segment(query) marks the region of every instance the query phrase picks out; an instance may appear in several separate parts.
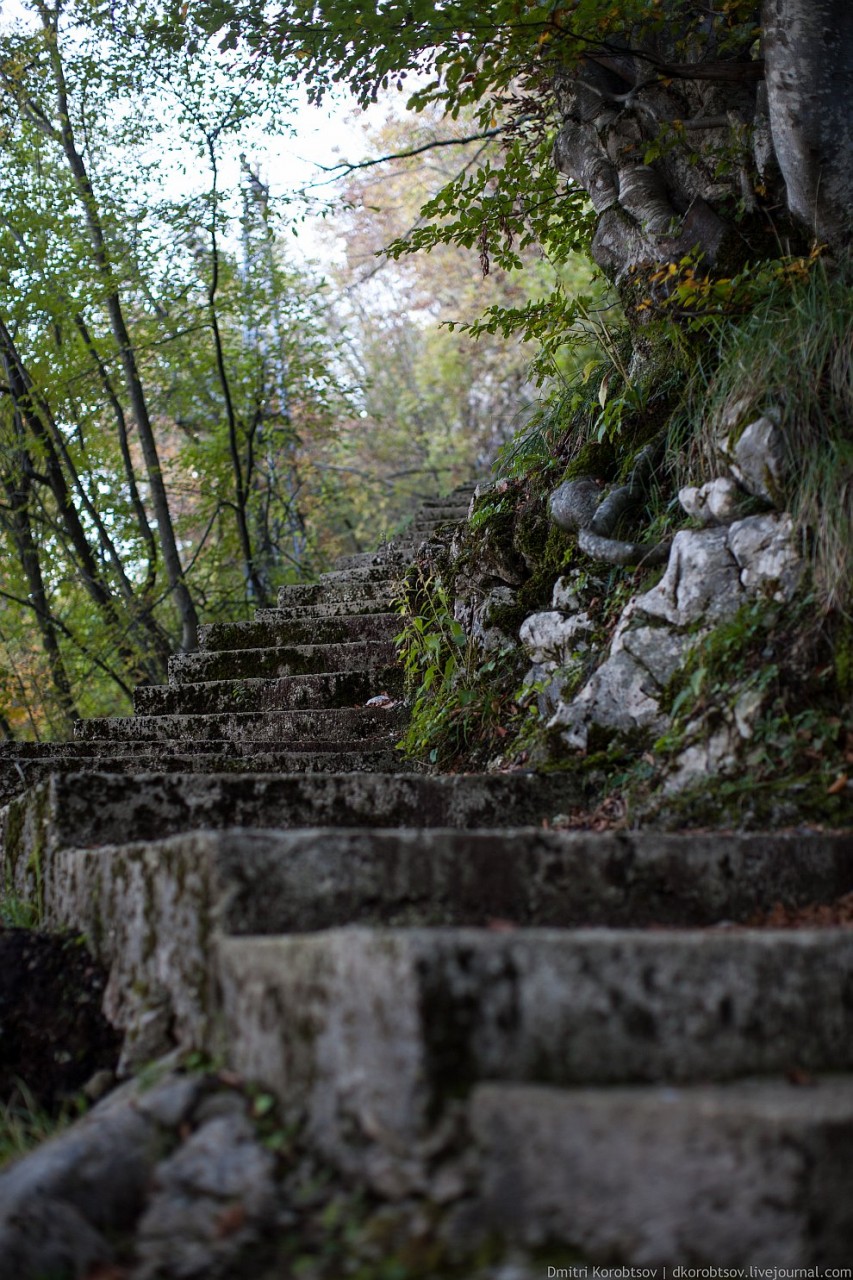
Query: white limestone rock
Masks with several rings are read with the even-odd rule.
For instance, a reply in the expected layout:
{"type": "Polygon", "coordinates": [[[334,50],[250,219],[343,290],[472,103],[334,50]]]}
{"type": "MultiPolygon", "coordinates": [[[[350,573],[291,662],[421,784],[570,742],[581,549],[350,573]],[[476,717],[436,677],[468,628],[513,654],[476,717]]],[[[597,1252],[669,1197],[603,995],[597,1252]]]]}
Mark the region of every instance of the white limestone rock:
{"type": "Polygon", "coordinates": [[[555,610],[529,615],[522,624],[519,633],[519,638],[534,664],[552,662],[558,665],[565,663],[572,653],[589,646],[584,638],[595,628],[586,611],[567,618],[563,613],[555,610]]]}
{"type": "Polygon", "coordinates": [[[489,653],[499,649],[506,644],[514,642],[514,636],[500,625],[499,618],[502,610],[516,602],[516,593],[511,587],[499,585],[491,588],[480,602],[473,605],[470,610],[467,629],[484,653],[489,653]]]}
{"type": "Polygon", "coordinates": [[[735,764],[739,735],[730,725],[724,725],[708,736],[702,736],[700,722],[695,722],[688,730],[692,728],[697,734],[697,740],[685,749],[678,757],[672,772],[663,787],[664,794],[673,794],[712,775],[730,771],[735,764]]]}
{"type": "Polygon", "coordinates": [[[788,471],[788,459],[784,437],[777,423],[768,415],[757,419],[746,426],[736,440],[729,442],[727,450],[733,475],[746,491],[776,505],[782,500],[784,484],[788,471]]]}
{"type": "Polygon", "coordinates": [[[679,502],[686,513],[706,526],[728,524],[742,517],[748,500],[747,496],[730,476],[716,478],[699,487],[685,487],[679,491],[679,502]]]}
{"type": "Polygon", "coordinates": [[[793,523],[789,513],[771,513],[748,518],[733,524],[729,531],[729,547],[740,569],[740,581],[747,594],[753,596],[761,594],[779,603],[788,601],[793,597],[802,577],[804,565],[793,542],[793,523]]]}
{"type": "Polygon", "coordinates": [[[559,610],[565,613],[576,613],[580,611],[581,603],[576,590],[575,581],[572,576],[559,577],[553,586],[551,602],[552,610],[559,610]]]}
{"type": "Polygon", "coordinates": [[[722,527],[699,531],[681,530],[675,535],[667,568],[661,581],[648,592],[636,598],[635,609],[649,616],[663,619],[673,626],[683,628],[698,622],[716,623],[733,614],[744,600],[739,566],[728,546],[729,529],[722,527]]]}
{"type": "Polygon", "coordinates": [[[590,725],[594,724],[620,731],[642,728],[659,731],[664,728],[666,722],[659,709],[659,688],[647,670],[628,652],[623,650],[611,656],[598,668],[578,695],[569,703],[558,708],[548,727],[564,728],[563,739],[569,747],[581,750],[586,749],[590,725]]]}
{"type": "Polygon", "coordinates": [[[687,636],[665,627],[640,626],[624,629],[614,640],[611,647],[611,655],[625,651],[648,671],[657,685],[662,689],[667,684],[681,664],[686,652],[696,641],[696,635],[687,636]]]}

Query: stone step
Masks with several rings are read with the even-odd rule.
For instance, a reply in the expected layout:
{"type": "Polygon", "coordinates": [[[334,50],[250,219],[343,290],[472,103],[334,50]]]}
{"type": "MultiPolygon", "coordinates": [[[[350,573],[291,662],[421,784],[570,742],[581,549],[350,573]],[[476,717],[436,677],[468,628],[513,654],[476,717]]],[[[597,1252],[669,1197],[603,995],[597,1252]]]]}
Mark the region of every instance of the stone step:
{"type": "Polygon", "coordinates": [[[62,753],[42,758],[25,758],[16,763],[0,761],[0,806],[6,805],[30,787],[46,780],[52,773],[90,770],[133,775],[141,773],[271,773],[275,774],[365,772],[384,774],[419,772],[419,763],[403,757],[396,749],[361,740],[328,747],[323,750],[274,750],[269,743],[224,741],[167,743],[106,742],[96,741],[64,744],[67,749],[62,753]]]}
{"type": "Polygon", "coordinates": [[[291,585],[280,588],[277,599],[278,607],[287,608],[337,602],[342,603],[376,601],[388,602],[395,597],[399,589],[399,578],[392,574],[387,574],[382,578],[370,581],[351,581],[336,579],[328,581],[323,578],[316,583],[291,585]]]}
{"type": "Polygon", "coordinates": [[[282,623],[293,620],[305,620],[319,618],[349,617],[388,612],[394,612],[394,598],[390,595],[380,597],[376,595],[367,600],[355,596],[351,599],[326,601],[308,605],[284,605],[256,610],[255,621],[274,622],[282,623]]]}
{"type": "Polygon", "coordinates": [[[25,897],[36,869],[54,849],[66,847],[91,847],[128,841],[158,839],[184,831],[206,828],[256,827],[288,829],[319,826],[463,828],[493,826],[498,818],[513,826],[535,823],[583,800],[578,782],[562,777],[527,774],[429,776],[413,773],[266,774],[242,773],[139,773],[128,775],[94,771],[58,772],[0,811],[0,825],[7,877],[25,897]]]}
{"type": "Polygon", "coordinates": [[[404,572],[413,559],[421,540],[408,538],[392,543],[378,551],[351,553],[336,557],[335,564],[338,571],[347,571],[375,567],[384,567],[387,573],[388,568],[393,567],[399,572],[404,572]]]}
{"type": "Polygon", "coordinates": [[[240,623],[220,623],[208,624],[199,628],[199,646],[201,651],[248,650],[305,644],[337,644],[373,641],[389,641],[401,630],[401,619],[397,613],[376,613],[337,617],[300,619],[284,621],[263,617],[264,611],[259,610],[262,619],[240,623]]]}
{"type": "Polygon", "coordinates": [[[285,677],[277,680],[252,679],[209,681],[192,684],[140,686],[134,691],[134,709],[136,715],[200,714],[233,711],[259,711],[361,705],[385,691],[395,698],[402,697],[403,673],[399,665],[374,672],[366,671],[334,672],[285,677]]]}
{"type": "MultiPolygon", "coordinates": [[[[853,1077],[814,1078],[805,1088],[780,1080],[748,1080],[722,1085],[561,1089],[522,1084],[490,1083],[474,1089],[470,1110],[474,1147],[479,1159],[479,1210],[468,1228],[533,1247],[546,1240],[568,1257],[647,1268],[686,1266],[683,1274],[721,1275],[719,1270],[691,1273],[687,1267],[732,1268],[722,1274],[748,1280],[750,1264],[773,1276],[778,1268],[814,1268],[802,1274],[821,1275],[829,1264],[849,1267],[853,1240],[853,1077]]],[[[583,1267],[563,1274],[586,1274],[583,1267]]]]}
{"type": "Polygon", "coordinates": [[[223,937],[216,942],[225,1034],[233,1068],[306,1111],[311,1138],[333,1159],[361,1166],[364,1141],[372,1139],[385,1158],[410,1150],[435,1129],[447,1104],[466,1095],[477,1083],[494,1080],[558,1085],[721,1081],[754,1074],[851,1070],[853,1066],[849,1013],[853,976],[853,930],[580,930],[370,929],[357,927],[281,937],[223,937]]]}
{"type": "Polygon", "coordinates": [[[470,497],[461,500],[441,499],[428,501],[423,504],[420,514],[426,519],[445,520],[450,519],[461,520],[465,518],[470,508],[470,497]]]}
{"type": "Polygon", "coordinates": [[[299,743],[302,750],[320,750],[320,744],[340,743],[345,741],[386,740],[397,741],[404,727],[407,716],[406,709],[398,705],[393,707],[346,707],[280,711],[95,718],[75,721],[75,735],[80,740],[152,742],[219,741],[245,741],[271,743],[299,743]]]}
{"type": "Polygon", "coordinates": [[[840,897],[853,883],[853,848],[841,837],[622,835],[548,832],[534,827],[477,831],[333,828],[296,830],[204,830],[153,841],[58,851],[43,887],[43,904],[50,926],[72,928],[98,940],[98,956],[110,969],[113,990],[144,990],[157,980],[181,1011],[177,1026],[182,1039],[199,1044],[209,1008],[210,945],[215,932],[236,935],[315,932],[355,923],[379,926],[487,926],[491,920],[529,927],[566,928],[582,923],[617,926],[745,920],[779,901],[789,906],[840,897]]]}
{"type": "Polygon", "coordinates": [[[324,586],[335,587],[346,585],[385,583],[390,580],[399,581],[401,574],[406,569],[408,565],[390,565],[385,563],[363,565],[358,567],[334,569],[327,572],[322,575],[321,581],[324,586]]]}
{"type": "Polygon", "coordinates": [[[251,671],[253,677],[267,679],[301,675],[340,672],[382,672],[397,661],[396,648],[391,640],[329,644],[283,645],[265,649],[207,651],[176,655],[169,659],[169,683],[177,685],[225,680],[241,680],[251,671]]]}

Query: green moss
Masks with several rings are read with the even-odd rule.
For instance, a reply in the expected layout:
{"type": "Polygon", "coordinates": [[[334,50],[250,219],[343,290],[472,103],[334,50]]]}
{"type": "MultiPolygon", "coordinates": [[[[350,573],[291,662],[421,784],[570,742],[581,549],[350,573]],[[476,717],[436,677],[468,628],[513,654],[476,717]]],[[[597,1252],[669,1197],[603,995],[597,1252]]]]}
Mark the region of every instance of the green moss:
{"type": "Polygon", "coordinates": [[[835,678],[839,693],[845,701],[853,696],[853,617],[844,617],[837,626],[832,641],[835,678]]]}
{"type": "Polygon", "coordinates": [[[607,481],[614,477],[618,468],[618,454],[616,446],[608,439],[600,441],[590,440],[582,445],[566,467],[560,479],[560,483],[582,477],[590,477],[607,481]]]}

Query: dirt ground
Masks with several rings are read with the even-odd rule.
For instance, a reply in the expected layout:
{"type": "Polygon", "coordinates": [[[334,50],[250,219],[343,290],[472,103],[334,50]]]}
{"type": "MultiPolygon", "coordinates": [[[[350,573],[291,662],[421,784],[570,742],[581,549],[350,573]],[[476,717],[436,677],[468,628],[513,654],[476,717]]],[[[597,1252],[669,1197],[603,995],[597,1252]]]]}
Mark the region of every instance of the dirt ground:
{"type": "Polygon", "coordinates": [[[19,1101],[22,1081],[34,1104],[49,1115],[56,1112],[99,1071],[115,1069],[122,1038],[100,1013],[106,976],[93,961],[81,939],[72,935],[51,935],[21,928],[1,928],[0,933],[0,1106],[19,1101]]]}

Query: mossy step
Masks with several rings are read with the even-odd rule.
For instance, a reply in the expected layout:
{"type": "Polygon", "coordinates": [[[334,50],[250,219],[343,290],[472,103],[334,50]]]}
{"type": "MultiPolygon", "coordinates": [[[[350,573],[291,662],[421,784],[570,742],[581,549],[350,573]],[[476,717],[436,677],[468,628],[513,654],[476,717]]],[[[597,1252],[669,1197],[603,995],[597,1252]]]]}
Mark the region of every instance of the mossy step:
{"type": "Polygon", "coordinates": [[[139,686],[134,692],[134,708],[137,715],[220,713],[232,710],[255,711],[361,705],[384,691],[396,698],[402,695],[403,675],[401,667],[390,666],[378,671],[357,671],[322,673],[284,677],[276,680],[256,679],[210,681],[178,685],[139,686]]]}
{"type": "Polygon", "coordinates": [[[353,593],[352,598],[340,600],[321,600],[314,604],[291,604],[256,610],[255,621],[274,622],[355,616],[392,611],[394,598],[392,594],[375,595],[366,600],[361,593],[353,593]]]}
{"type": "Polygon", "coordinates": [[[173,742],[218,740],[275,743],[299,743],[303,750],[317,750],[320,743],[339,743],[343,741],[396,740],[404,728],[406,716],[404,707],[344,707],[301,710],[148,716],[97,718],[75,722],[75,737],[80,740],[100,739],[104,741],[173,742]]]}
{"type": "Polygon", "coordinates": [[[176,655],[169,659],[169,682],[176,685],[223,680],[237,680],[248,677],[269,679],[300,675],[352,671],[375,672],[383,671],[396,662],[396,648],[391,640],[381,641],[374,640],[335,644],[281,645],[263,649],[207,651],[176,655]]]}
{"type": "Polygon", "coordinates": [[[603,835],[551,832],[533,827],[471,831],[329,827],[288,831],[253,829],[191,832],[159,840],[58,851],[42,897],[51,926],[72,928],[98,940],[99,958],[111,968],[112,989],[145,989],[155,980],[167,987],[187,1022],[178,1029],[185,1040],[201,1039],[199,1029],[209,1013],[210,942],[215,931],[233,935],[305,934],[352,924],[379,926],[481,926],[566,928],[582,922],[597,925],[704,924],[726,918],[742,921],[780,901],[791,907],[818,898],[833,900],[853,883],[853,850],[838,837],[718,836],[603,835]],[[145,954],[139,952],[140,937],[147,938],[145,954]],[[106,933],[98,921],[111,922],[106,933]]]}
{"type": "Polygon", "coordinates": [[[315,583],[287,585],[279,589],[277,600],[278,606],[284,608],[335,602],[348,603],[357,600],[368,602],[372,600],[388,601],[398,595],[400,579],[398,575],[386,574],[380,579],[367,581],[342,579],[321,580],[315,583]]]}
{"type": "Polygon", "coordinates": [[[407,537],[397,542],[391,542],[388,547],[374,552],[361,552],[342,555],[336,558],[335,565],[338,571],[346,571],[375,567],[384,568],[386,572],[393,566],[399,575],[404,573],[412,561],[420,542],[407,537]]]}
{"type": "Polygon", "coordinates": [[[390,774],[354,772],[324,774],[138,773],[129,775],[94,771],[54,771],[49,781],[33,788],[0,813],[0,826],[9,877],[25,877],[50,851],[67,846],[88,846],[162,838],[180,832],[204,828],[255,827],[290,829],[307,826],[398,827],[492,827],[497,819],[515,825],[538,822],[582,800],[578,784],[564,778],[540,777],[533,774],[433,776],[411,773],[390,774]]]}
{"type": "Polygon", "coordinates": [[[225,1035],[234,1069],[262,1082],[290,1106],[304,1106],[312,1139],[333,1158],[361,1158],[351,1130],[353,1116],[370,1116],[370,1136],[387,1155],[409,1150],[439,1122],[445,1107],[488,1079],[551,1084],[695,1083],[754,1074],[851,1070],[853,1051],[846,1012],[853,978],[853,930],[727,931],[392,929],[346,928],[305,935],[220,938],[217,943],[225,1035]]]}
{"type": "Polygon", "coordinates": [[[319,751],[274,750],[269,743],[219,741],[145,744],[95,741],[64,744],[64,750],[51,756],[24,758],[17,762],[0,761],[0,807],[58,771],[69,772],[87,768],[121,774],[158,773],[337,773],[348,770],[386,774],[417,771],[419,766],[390,746],[363,741],[336,744],[319,751]]]}
{"type": "Polygon", "coordinates": [[[320,582],[325,586],[333,587],[344,584],[353,584],[383,583],[390,580],[399,581],[407,566],[384,563],[364,565],[357,567],[333,569],[323,574],[320,582]]]}
{"type": "MultiPolygon", "coordinates": [[[[821,1275],[830,1264],[849,1267],[853,1240],[850,1209],[853,1198],[853,1077],[812,1077],[804,1088],[779,1078],[673,1087],[646,1086],[570,1089],[506,1083],[485,1083],[474,1090],[469,1111],[472,1141],[480,1166],[478,1229],[522,1245],[549,1239],[557,1255],[650,1268],[690,1266],[724,1269],[733,1277],[752,1264],[776,1275],[776,1268],[807,1268],[802,1274],[821,1275]]],[[[604,1266],[601,1275],[624,1273],[604,1266]]]]}
{"type": "Polygon", "coordinates": [[[286,621],[263,619],[259,621],[208,624],[199,629],[200,651],[242,650],[304,644],[338,644],[362,641],[389,641],[400,631],[400,619],[397,613],[381,612],[339,617],[298,619],[286,621]]]}

